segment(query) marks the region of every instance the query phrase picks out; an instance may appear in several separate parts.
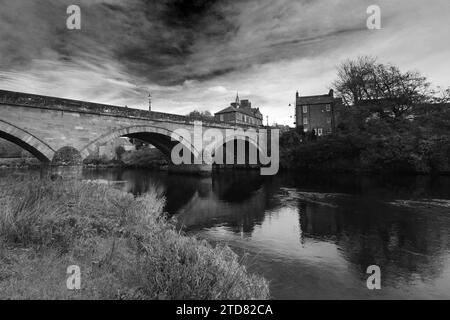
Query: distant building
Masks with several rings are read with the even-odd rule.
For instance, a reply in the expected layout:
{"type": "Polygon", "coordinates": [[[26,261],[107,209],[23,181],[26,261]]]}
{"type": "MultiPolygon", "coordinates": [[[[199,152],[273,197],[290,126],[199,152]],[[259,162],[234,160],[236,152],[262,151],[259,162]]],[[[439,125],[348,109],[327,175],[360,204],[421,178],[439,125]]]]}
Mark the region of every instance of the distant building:
{"type": "Polygon", "coordinates": [[[296,127],[301,129],[305,132],[310,132],[314,131],[317,136],[320,136],[333,133],[336,127],[336,118],[337,110],[342,104],[342,99],[334,97],[334,93],[331,89],[328,94],[324,95],[306,96],[299,96],[298,91],[296,94],[296,127]]]}
{"type": "Polygon", "coordinates": [[[235,102],[230,103],[230,106],[216,113],[215,114],[215,120],[218,121],[228,122],[240,124],[246,124],[256,126],[263,126],[263,116],[259,110],[259,108],[252,108],[250,100],[240,100],[237,94],[235,102]]]}
{"type": "Polygon", "coordinates": [[[270,126],[270,129],[278,129],[280,134],[284,134],[283,133],[291,131],[291,127],[287,125],[284,125],[275,123],[270,126]]]}

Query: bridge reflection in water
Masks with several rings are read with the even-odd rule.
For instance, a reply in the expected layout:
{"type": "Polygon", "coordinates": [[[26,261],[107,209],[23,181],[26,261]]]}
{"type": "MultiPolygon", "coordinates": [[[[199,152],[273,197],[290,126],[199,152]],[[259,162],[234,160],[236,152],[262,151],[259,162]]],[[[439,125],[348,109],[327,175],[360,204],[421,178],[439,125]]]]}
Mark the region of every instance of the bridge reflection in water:
{"type": "Polygon", "coordinates": [[[373,177],[325,176],[317,175],[262,177],[257,174],[237,171],[215,175],[209,178],[134,170],[92,170],[84,169],[82,173],[84,179],[100,179],[117,182],[116,187],[139,195],[155,184],[163,189],[167,200],[166,211],[177,216],[179,228],[183,227],[186,232],[213,242],[226,242],[240,254],[247,254],[251,270],[261,273],[271,281],[271,289],[274,297],[290,299],[317,298],[450,298],[450,177],[401,177],[393,178],[373,177]],[[380,266],[382,274],[382,291],[371,291],[366,288],[367,267],[373,264],[380,266]]]}

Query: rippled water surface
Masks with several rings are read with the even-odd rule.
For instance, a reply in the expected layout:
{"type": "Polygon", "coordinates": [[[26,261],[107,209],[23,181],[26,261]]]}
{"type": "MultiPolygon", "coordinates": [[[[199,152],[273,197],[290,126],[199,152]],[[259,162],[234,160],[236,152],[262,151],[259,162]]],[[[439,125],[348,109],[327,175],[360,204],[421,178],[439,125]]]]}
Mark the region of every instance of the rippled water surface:
{"type": "MultiPolygon", "coordinates": [[[[167,199],[166,211],[177,216],[178,223],[186,232],[213,242],[226,242],[238,253],[245,256],[250,269],[265,276],[269,280],[273,297],[282,299],[403,298],[450,298],[450,177],[396,177],[329,175],[298,175],[290,174],[264,178],[255,173],[223,173],[206,178],[136,170],[84,170],[80,172],[84,179],[114,184],[118,188],[137,194],[143,193],[153,184],[163,189],[167,199]],[[366,268],[371,265],[378,265],[381,269],[382,290],[371,291],[366,288],[366,268]]],[[[9,174],[26,175],[30,172],[14,172],[2,170],[0,178],[9,174]]]]}

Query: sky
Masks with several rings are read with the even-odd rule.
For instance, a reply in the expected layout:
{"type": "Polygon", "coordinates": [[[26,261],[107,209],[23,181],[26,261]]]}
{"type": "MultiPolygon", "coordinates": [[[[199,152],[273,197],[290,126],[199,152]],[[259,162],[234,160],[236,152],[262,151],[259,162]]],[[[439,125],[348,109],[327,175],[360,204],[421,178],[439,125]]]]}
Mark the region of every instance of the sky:
{"type": "Polygon", "coordinates": [[[248,99],[273,123],[293,125],[294,106],[296,90],[302,95],[326,94],[332,86],[338,64],[364,54],[378,57],[379,62],[395,64],[405,71],[412,70],[422,72],[435,86],[450,87],[450,0],[231,0],[20,0],[0,0],[0,89],[61,97],[144,109],[148,108],[148,95],[151,91],[153,111],[186,114],[194,110],[216,112],[228,106],[239,92],[240,99],[248,99]],[[66,25],[68,5],[77,4],[81,10],[81,30],[69,30],[66,25]],[[377,4],[381,10],[381,30],[367,29],[367,7],[377,4]]]}

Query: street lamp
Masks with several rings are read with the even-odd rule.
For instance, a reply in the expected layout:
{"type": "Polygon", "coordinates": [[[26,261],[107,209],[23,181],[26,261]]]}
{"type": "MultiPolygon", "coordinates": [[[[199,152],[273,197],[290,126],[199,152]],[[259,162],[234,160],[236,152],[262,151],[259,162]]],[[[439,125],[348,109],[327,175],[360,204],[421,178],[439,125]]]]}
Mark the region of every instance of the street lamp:
{"type": "Polygon", "coordinates": [[[153,111],[151,110],[152,106],[152,96],[150,92],[148,97],[149,101],[149,111],[153,111]]]}

